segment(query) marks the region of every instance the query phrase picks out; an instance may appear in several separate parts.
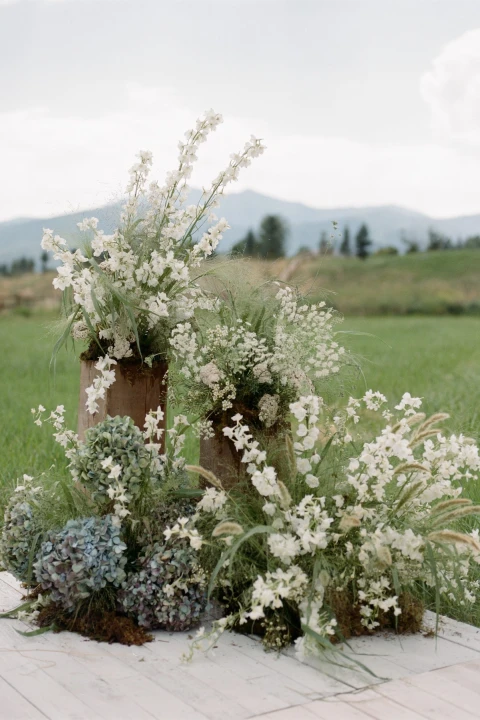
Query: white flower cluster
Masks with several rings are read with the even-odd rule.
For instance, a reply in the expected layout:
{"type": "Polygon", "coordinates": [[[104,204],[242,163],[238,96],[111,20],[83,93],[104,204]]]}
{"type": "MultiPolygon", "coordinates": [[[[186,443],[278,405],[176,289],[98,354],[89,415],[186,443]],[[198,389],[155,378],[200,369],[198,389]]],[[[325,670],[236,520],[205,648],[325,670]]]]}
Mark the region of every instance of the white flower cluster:
{"type": "Polygon", "coordinates": [[[202,399],[209,412],[212,408],[224,410],[231,408],[239,392],[248,394],[248,387],[254,396],[259,385],[269,386],[269,391],[263,394],[258,404],[259,419],[268,429],[277,421],[280,408],[303,392],[311,392],[322,379],[339,371],[345,355],[344,349],[334,340],[334,324],[339,320],[332,309],[326,309],[323,303],[316,305],[301,304],[293,288],[286,287],[275,291],[274,309],[269,310],[272,329],[267,334],[254,330],[248,321],[240,319],[226,306],[219,322],[205,330],[196,329],[189,321],[179,325],[173,330],[171,345],[182,375],[187,379],[192,401],[202,404],[202,399]]]}
{"type": "Polygon", "coordinates": [[[98,400],[105,399],[105,394],[107,389],[112,386],[115,381],[115,371],[111,368],[118,362],[108,356],[104,356],[95,363],[95,368],[99,371],[91,386],[86,389],[87,400],[86,405],[88,412],[93,415],[99,410],[98,400]]]}
{"type": "Polygon", "coordinates": [[[268,369],[272,357],[265,338],[260,337],[252,331],[249,324],[240,319],[230,324],[219,323],[205,331],[204,342],[189,323],[179,324],[172,332],[171,346],[176,359],[182,363],[181,372],[187,380],[197,384],[199,395],[207,388],[210,396],[209,402],[215,404],[220,403],[223,410],[231,408],[236,395],[236,388],[240,380],[246,373],[251,372],[258,381],[264,383],[272,383],[272,377],[268,369]]]}
{"type": "MultiPolygon", "coordinates": [[[[379,613],[401,615],[398,586],[407,591],[416,583],[439,584],[441,593],[449,597],[461,596],[463,602],[475,602],[480,588],[470,577],[471,561],[480,563],[479,530],[466,534],[449,529],[449,523],[477,511],[469,500],[459,498],[462,484],[480,475],[479,449],[463,436],[444,436],[436,425],[448,416],[439,414],[427,419],[420,411],[422,401],[406,393],[393,412],[385,411],[386,397],[369,390],[362,399],[349,401],[340,426],[341,448],[345,448],[345,436],[363,419],[363,413],[380,412],[386,420],[385,429],[371,442],[363,443],[342,468],[336,468],[337,480],[333,480],[325,458],[328,439],[319,428],[321,414],[325,408],[320,397],[303,396],[289,407],[297,422],[292,451],[295,459],[289,488],[280,480],[274,468],[266,464],[266,455],[237,414],[233,419],[234,425],[224,429],[224,434],[232,440],[259,496],[266,499],[263,505],[264,523],[269,529],[265,539],[267,567],[252,583],[246,606],[239,614],[239,622],[264,618],[267,611],[282,609],[283,601],[297,603],[305,635],[295,643],[300,657],[318,647],[314,637],[329,638],[335,631],[336,621],[326,599],[326,587],[349,594],[365,627],[372,630],[379,626],[379,613]],[[329,573],[315,573],[314,567],[330,567],[329,573]],[[429,560],[433,552],[438,567],[434,571],[429,560]]],[[[229,526],[237,500],[216,489],[209,489],[188,526],[190,533],[212,513],[229,526]]],[[[238,532],[246,536],[250,528],[244,522],[238,532]]],[[[225,567],[232,561],[227,549],[224,557],[225,567]]]]}
{"type": "Polygon", "coordinates": [[[324,302],[316,304],[300,304],[293,288],[287,286],[279,288],[276,298],[280,303],[276,328],[273,369],[280,374],[283,383],[294,386],[303,391],[315,386],[315,382],[339,372],[346,350],[335,341],[334,326],[340,319],[331,308],[327,308],[324,302]]]}
{"type": "Polygon", "coordinates": [[[193,527],[191,518],[184,517],[178,519],[177,523],[175,523],[173,527],[167,527],[164,531],[164,535],[167,541],[173,537],[186,538],[188,539],[192,548],[198,551],[204,543],[204,542],[197,529],[193,527]]]}
{"type": "Polygon", "coordinates": [[[43,422],[47,422],[51,424],[55,430],[53,434],[55,441],[61,445],[65,450],[65,454],[67,458],[71,458],[77,447],[79,442],[78,435],[65,427],[65,407],[60,405],[45,418],[43,415],[46,411],[42,405],[38,405],[38,409],[32,408],[31,413],[35,417],[34,421],[36,425],[41,426],[43,422]]]}
{"type": "MultiPolygon", "coordinates": [[[[58,290],[69,290],[70,303],[69,322],[73,338],[107,343],[107,356],[119,360],[132,356],[132,345],[148,339],[159,325],[166,324],[167,335],[175,324],[192,316],[196,307],[208,307],[209,301],[195,281],[191,271],[205,258],[212,254],[229,224],[222,218],[207,230],[196,245],[193,238],[208,216],[213,223],[216,219],[212,212],[229,183],[238,179],[239,172],[264,151],[263,142],[252,136],[241,152],[231,155],[228,166],[218,174],[196,205],[186,205],[189,192],[188,182],[199,146],[222,121],[222,116],[210,110],[196,122],[196,128],[187,132],[185,142],[179,143],[178,169],[168,174],[163,187],[153,181],[147,189],[147,182],[152,162],[151,152],[143,151],[138,154],[138,161],[131,169],[127,188],[128,198],[123,210],[120,227],[110,236],[99,229],[97,218],[87,218],[78,224],[79,230],[87,235],[87,250],[69,251],[66,240],[49,229],[43,230],[42,249],[53,253],[54,259],[62,262],[53,283],[58,290]]],[[[95,412],[97,392],[94,388],[89,396],[89,411],[95,412]]]]}
{"type": "Polygon", "coordinates": [[[305,591],[308,585],[308,578],[304,571],[299,567],[294,565],[287,570],[278,569],[273,572],[267,572],[264,577],[259,576],[254,582],[252,594],[252,609],[246,614],[245,618],[258,619],[264,617],[264,612],[265,608],[278,608],[282,606],[284,599],[299,600],[303,597],[305,591]]]}
{"type": "Polygon", "coordinates": [[[121,527],[122,523],[131,513],[128,509],[128,504],[132,499],[125,486],[120,479],[122,472],[122,467],[118,463],[113,465],[113,458],[110,456],[101,462],[102,468],[109,471],[108,478],[113,481],[107,490],[107,495],[113,503],[112,523],[117,527],[121,527]]]}

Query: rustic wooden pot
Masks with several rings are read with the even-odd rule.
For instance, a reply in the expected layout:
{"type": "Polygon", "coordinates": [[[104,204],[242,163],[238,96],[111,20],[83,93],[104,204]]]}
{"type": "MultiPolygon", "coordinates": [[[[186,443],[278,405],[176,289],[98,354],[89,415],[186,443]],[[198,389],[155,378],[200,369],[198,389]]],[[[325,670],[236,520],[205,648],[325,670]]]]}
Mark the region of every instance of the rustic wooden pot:
{"type": "MultiPolygon", "coordinates": [[[[140,362],[118,363],[115,367],[116,380],[111,387],[106,390],[104,399],[98,400],[99,410],[93,415],[89,413],[85,405],[86,399],[86,388],[90,386],[99,372],[95,367],[95,361],[81,360],[80,381],[80,393],[78,415],[78,433],[80,440],[84,439],[86,430],[104,420],[108,416],[130,416],[136,424],[143,432],[146,414],[161,406],[164,412],[163,429],[166,430],[167,401],[167,384],[166,379],[167,363],[157,363],[151,368],[140,362]]],[[[164,448],[165,431],[162,437],[162,452],[164,448]]]]}
{"type": "MultiPolygon", "coordinates": [[[[200,438],[200,455],[199,462],[200,466],[212,472],[222,483],[224,489],[229,490],[237,483],[245,480],[249,477],[246,472],[246,465],[240,461],[244,451],[237,451],[232,440],[223,434],[223,428],[231,423],[226,421],[225,423],[215,424],[213,437],[206,439],[200,438]]],[[[275,424],[272,428],[260,430],[252,424],[249,425],[252,436],[263,444],[267,443],[272,448],[274,443],[282,446],[281,454],[283,458],[285,436],[290,430],[290,424],[285,422],[275,424]]],[[[207,481],[200,480],[201,487],[211,487],[207,481]]]]}
{"type": "MultiPolygon", "coordinates": [[[[228,490],[240,481],[246,479],[245,465],[241,463],[242,452],[238,452],[235,448],[234,443],[222,433],[220,427],[212,438],[200,438],[200,465],[214,474],[221,482],[224,489],[228,490]]],[[[200,479],[200,485],[205,488],[212,487],[208,482],[200,479]]]]}

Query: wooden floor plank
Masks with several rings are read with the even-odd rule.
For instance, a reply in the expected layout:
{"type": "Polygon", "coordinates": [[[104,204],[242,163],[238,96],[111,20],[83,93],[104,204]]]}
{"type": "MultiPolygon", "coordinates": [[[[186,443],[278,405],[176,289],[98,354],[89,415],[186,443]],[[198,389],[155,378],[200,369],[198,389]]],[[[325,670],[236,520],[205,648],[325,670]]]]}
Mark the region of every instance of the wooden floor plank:
{"type": "Polygon", "coordinates": [[[26,699],[4,679],[0,676],[0,717],[4,720],[44,720],[49,717],[43,713],[26,699]]]}
{"type": "Polygon", "coordinates": [[[466,720],[472,720],[472,718],[478,718],[478,712],[474,714],[460,708],[441,698],[412,685],[406,681],[394,681],[382,685],[376,686],[375,690],[380,694],[403,707],[407,708],[415,712],[422,717],[432,720],[466,720]]]}
{"type": "MultiPolygon", "coordinates": [[[[452,666],[436,671],[441,677],[445,677],[453,681],[461,687],[480,695],[480,667],[474,663],[466,663],[452,666]]],[[[478,701],[480,707],[480,696],[478,701]]]]}
{"type": "Polygon", "coordinates": [[[310,719],[316,718],[322,720],[367,720],[371,717],[355,706],[344,701],[330,702],[323,700],[318,700],[309,704],[306,708],[310,714],[310,719]]]}
{"type": "MultiPolygon", "coordinates": [[[[352,657],[367,665],[380,676],[394,678],[390,683],[355,670],[336,667],[324,660],[312,659],[308,664],[299,662],[292,649],[280,656],[264,652],[258,640],[246,636],[227,633],[219,639],[215,651],[209,655],[197,653],[191,663],[182,663],[181,657],[189,648],[188,634],[155,633],[155,642],[141,647],[110,646],[85,640],[71,633],[47,634],[31,638],[21,637],[14,629],[27,627],[18,621],[4,620],[0,624],[0,720],[179,720],[246,720],[257,717],[267,720],[373,720],[450,720],[469,720],[480,715],[480,631],[450,620],[443,621],[439,641],[419,635],[396,637],[391,635],[357,638],[351,641],[352,657]]],[[[0,572],[0,608],[7,611],[21,600],[21,589],[16,581],[0,572]]]]}
{"type": "Polygon", "coordinates": [[[480,717],[480,685],[477,691],[473,691],[461,685],[452,678],[448,676],[448,668],[443,669],[408,678],[407,683],[424,691],[432,694],[449,702],[453,705],[474,714],[477,712],[480,717]]]}

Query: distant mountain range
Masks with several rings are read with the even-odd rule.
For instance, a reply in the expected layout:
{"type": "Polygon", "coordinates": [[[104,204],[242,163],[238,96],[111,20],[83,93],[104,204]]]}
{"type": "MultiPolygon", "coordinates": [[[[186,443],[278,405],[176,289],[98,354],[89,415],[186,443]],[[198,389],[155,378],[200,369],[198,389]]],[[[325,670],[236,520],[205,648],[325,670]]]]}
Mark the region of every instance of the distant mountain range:
{"type": "MultiPolygon", "coordinates": [[[[454,241],[480,233],[480,214],[443,219],[433,218],[421,213],[395,206],[323,209],[277,199],[249,190],[225,196],[217,213],[226,217],[232,229],[226,233],[219,249],[227,252],[236,242],[244,237],[249,228],[256,230],[264,216],[270,214],[280,215],[289,225],[288,254],[293,256],[301,246],[316,250],[322,232],[332,235],[333,221],[338,224],[336,243],[347,224],[354,235],[361,223],[367,223],[376,248],[392,245],[403,251],[402,236],[406,236],[422,245],[426,243],[428,229],[432,228],[451,237],[454,241]]],[[[38,261],[41,252],[40,245],[43,227],[48,227],[67,239],[73,247],[80,242],[80,236],[76,223],[86,217],[96,216],[105,232],[111,232],[118,222],[120,211],[120,203],[49,218],[20,218],[0,223],[0,264],[9,262],[22,256],[31,257],[38,261]]],[[[198,190],[192,190],[191,202],[196,202],[200,194],[198,190]]]]}

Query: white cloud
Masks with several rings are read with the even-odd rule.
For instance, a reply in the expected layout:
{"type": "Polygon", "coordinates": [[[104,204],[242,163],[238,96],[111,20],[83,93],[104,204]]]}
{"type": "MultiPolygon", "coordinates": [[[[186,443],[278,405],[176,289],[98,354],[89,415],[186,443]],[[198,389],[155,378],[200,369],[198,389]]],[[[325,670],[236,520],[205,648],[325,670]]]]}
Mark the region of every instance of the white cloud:
{"type": "MultiPolygon", "coordinates": [[[[321,207],[357,205],[399,204],[439,216],[478,212],[480,203],[477,185],[479,153],[442,145],[394,146],[362,143],[339,137],[284,135],[261,119],[226,117],[225,122],[206,145],[201,147],[197,173],[192,177],[192,184],[198,186],[209,182],[228,161],[229,153],[241,148],[252,132],[266,140],[267,152],[246,170],[234,190],[250,187],[264,193],[321,207]]],[[[124,110],[99,117],[59,116],[44,108],[0,114],[0,156],[2,160],[0,179],[0,220],[22,215],[47,216],[102,204],[119,196],[126,182],[128,170],[138,149],[151,149],[154,153],[154,177],[162,180],[166,171],[175,166],[178,141],[204,108],[192,109],[171,90],[131,87],[124,110]]],[[[221,104],[215,103],[215,110],[222,112],[221,104]]]]}
{"type": "Polygon", "coordinates": [[[431,108],[433,129],[439,138],[480,145],[480,28],[465,33],[447,44],[432,64],[432,68],[422,76],[420,88],[423,97],[431,108]]]}

